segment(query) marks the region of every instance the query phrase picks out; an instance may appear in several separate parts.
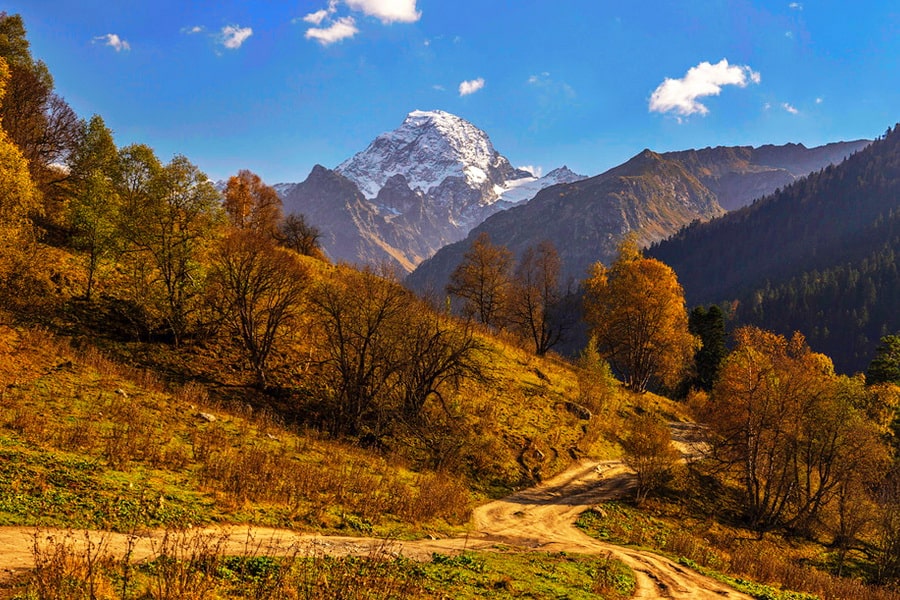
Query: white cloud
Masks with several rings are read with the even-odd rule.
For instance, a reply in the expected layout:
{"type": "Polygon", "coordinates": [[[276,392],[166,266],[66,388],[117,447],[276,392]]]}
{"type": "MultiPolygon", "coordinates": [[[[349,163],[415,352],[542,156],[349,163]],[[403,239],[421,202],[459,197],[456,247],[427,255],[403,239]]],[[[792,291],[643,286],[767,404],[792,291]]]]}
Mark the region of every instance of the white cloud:
{"type": "Polygon", "coordinates": [[[248,27],[242,28],[238,26],[233,26],[229,25],[224,27],[221,31],[219,38],[220,43],[229,49],[238,49],[253,33],[252,28],[248,27]]]}
{"type": "Polygon", "coordinates": [[[801,3],[797,2],[791,2],[788,6],[790,9],[795,10],[803,10],[803,6],[801,3]]]}
{"type": "Polygon", "coordinates": [[[103,45],[111,47],[117,52],[126,51],[130,50],[130,44],[125,40],[120,38],[117,34],[110,33],[105,35],[93,38],[93,42],[103,42],[103,45]]]}
{"type": "Polygon", "coordinates": [[[184,34],[190,35],[200,33],[204,31],[204,27],[198,25],[191,27],[183,27],[180,31],[184,34]]]}
{"type": "Polygon", "coordinates": [[[446,89],[443,85],[437,84],[436,84],[432,86],[433,91],[434,90],[442,92],[447,90],[446,89]]]}
{"type": "Polygon", "coordinates": [[[537,178],[542,177],[543,173],[543,167],[539,166],[529,165],[523,165],[518,167],[519,169],[527,171],[533,174],[537,178]]]}
{"type": "Polygon", "coordinates": [[[352,37],[359,31],[355,25],[355,20],[351,17],[343,17],[338,19],[327,28],[311,28],[306,31],[305,36],[308,39],[314,39],[324,46],[352,37]]]}
{"type": "Polygon", "coordinates": [[[788,30],[788,31],[785,32],[785,37],[789,39],[793,39],[794,35],[793,31],[788,30]]]}
{"type": "Polygon", "coordinates": [[[722,59],[719,63],[713,64],[704,61],[689,70],[683,78],[679,79],[666,78],[652,93],[649,103],[649,111],[662,113],[673,112],[679,115],[686,116],[697,113],[704,115],[709,112],[706,106],[699,102],[698,98],[718,95],[724,85],[731,85],[746,87],[750,82],[758,84],[761,79],[760,74],[752,70],[749,66],[729,65],[727,59],[722,59]]]}
{"type": "Polygon", "coordinates": [[[319,25],[329,16],[329,12],[325,9],[321,9],[321,10],[308,14],[301,19],[305,22],[310,23],[315,25],[319,25]]]}
{"type": "Polygon", "coordinates": [[[771,109],[771,103],[767,102],[763,105],[763,109],[767,111],[771,109]]]}
{"type": "Polygon", "coordinates": [[[818,104],[822,104],[823,102],[823,98],[819,97],[818,96],[815,100],[815,103],[818,104]]]}
{"type": "Polygon", "coordinates": [[[464,96],[472,94],[482,89],[485,84],[485,80],[482,78],[476,78],[478,79],[464,81],[459,84],[458,92],[460,96],[464,96]]]}
{"type": "Polygon", "coordinates": [[[327,9],[322,9],[308,14],[301,18],[296,18],[292,20],[292,23],[296,23],[302,21],[315,25],[319,25],[337,11],[337,0],[330,0],[327,9]]]}
{"type": "Polygon", "coordinates": [[[421,16],[421,12],[416,10],[416,0],[345,0],[346,4],[351,10],[363,12],[365,14],[379,19],[382,23],[386,24],[396,22],[412,23],[419,20],[421,16]]]}
{"type": "Polygon", "coordinates": [[[787,112],[794,115],[799,114],[799,110],[790,104],[786,102],[785,102],[781,104],[782,108],[787,112]]]}

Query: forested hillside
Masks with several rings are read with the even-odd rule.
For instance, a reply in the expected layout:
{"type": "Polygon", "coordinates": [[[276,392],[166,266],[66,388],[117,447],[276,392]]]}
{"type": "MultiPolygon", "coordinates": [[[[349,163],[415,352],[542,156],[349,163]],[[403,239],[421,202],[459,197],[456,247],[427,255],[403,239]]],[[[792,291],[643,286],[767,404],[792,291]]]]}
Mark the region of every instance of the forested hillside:
{"type": "Polygon", "coordinates": [[[840,165],[824,169],[745,208],[705,224],[695,223],[651,249],[648,253],[673,266],[684,288],[689,304],[728,303],[736,323],[749,323],[785,334],[798,330],[806,335],[812,347],[833,357],[837,369],[848,372],[864,370],[881,336],[900,330],[900,284],[895,259],[900,247],[900,132],[896,126],[867,148],[855,154],[840,165]]]}

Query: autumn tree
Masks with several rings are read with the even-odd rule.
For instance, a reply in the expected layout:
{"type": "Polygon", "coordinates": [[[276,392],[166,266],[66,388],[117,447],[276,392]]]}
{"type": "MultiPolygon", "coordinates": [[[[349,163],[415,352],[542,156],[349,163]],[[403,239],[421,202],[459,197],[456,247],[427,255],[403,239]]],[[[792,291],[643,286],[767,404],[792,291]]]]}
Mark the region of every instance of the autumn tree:
{"type": "Polygon", "coordinates": [[[332,393],[329,428],[334,432],[356,435],[371,441],[381,440],[398,422],[405,424],[413,433],[421,432],[427,402],[446,409],[446,394],[460,384],[463,378],[479,375],[475,354],[480,347],[469,329],[433,312],[410,292],[394,281],[368,272],[341,269],[338,274],[316,287],[311,299],[322,329],[325,360],[321,380],[332,393]]]}
{"type": "MultiPolygon", "coordinates": [[[[27,268],[28,262],[22,250],[31,244],[31,224],[29,216],[37,207],[37,192],[30,176],[26,159],[4,130],[0,129],[0,290],[6,296],[16,287],[14,281],[22,270],[27,268]]],[[[4,100],[4,94],[9,78],[9,70],[5,60],[0,56],[0,107],[4,100]]]]}
{"type": "Polygon", "coordinates": [[[134,145],[121,150],[118,183],[122,204],[118,226],[126,242],[126,256],[131,269],[133,299],[159,314],[177,344],[188,331],[192,318],[198,309],[205,276],[202,255],[212,241],[222,220],[219,196],[206,176],[184,156],[177,156],[165,166],[160,165],[152,150],[143,145],[134,145]]]}
{"type": "Polygon", "coordinates": [[[229,178],[224,193],[224,207],[232,226],[241,229],[249,229],[265,235],[274,237],[278,231],[282,216],[282,203],[274,188],[265,184],[258,175],[248,170],[240,170],[238,174],[229,178]]]}
{"type": "Polygon", "coordinates": [[[209,293],[213,306],[230,332],[237,336],[255,375],[257,385],[264,389],[268,381],[268,363],[273,350],[289,333],[299,317],[309,283],[309,275],[296,256],[274,245],[271,240],[254,231],[236,230],[221,241],[213,251],[209,293]]]}
{"type": "Polygon", "coordinates": [[[884,584],[900,582],[900,465],[895,465],[891,472],[885,476],[877,492],[877,499],[879,511],[877,523],[876,551],[875,560],[877,577],[880,583],[884,584]]]}
{"type": "Polygon", "coordinates": [[[483,375],[474,353],[483,348],[468,325],[458,323],[433,311],[421,300],[410,298],[410,310],[407,315],[408,333],[395,341],[401,348],[401,363],[397,373],[396,397],[400,415],[407,424],[417,425],[429,400],[434,400],[445,410],[448,404],[446,394],[449,390],[458,388],[464,379],[479,379],[483,375]]]}
{"type": "Polygon", "coordinates": [[[111,133],[100,116],[94,115],[89,122],[83,124],[79,143],[74,152],[70,163],[71,175],[66,184],[69,190],[68,217],[72,246],[84,253],[87,276],[85,295],[87,301],[91,299],[97,273],[102,263],[117,248],[118,238],[116,225],[119,217],[119,201],[115,183],[118,167],[118,153],[111,133]]]}
{"type": "Polygon", "coordinates": [[[689,332],[683,291],[673,271],[660,261],[643,257],[633,238],[627,238],[620,244],[618,259],[608,268],[597,262],[591,268],[590,276],[584,283],[585,294],[584,303],[585,318],[603,356],[623,379],[627,388],[643,393],[655,380],[669,386],[676,384],[684,371],[696,346],[695,339],[689,332]]]}
{"type": "MultiPolygon", "coordinates": [[[[0,186],[0,223],[5,227],[17,227],[28,221],[29,214],[37,207],[36,192],[29,176],[27,161],[20,150],[4,131],[0,131],[0,186]]],[[[10,71],[5,60],[0,56],[0,107],[5,105],[7,88],[10,78],[10,71]]]]}
{"type": "Polygon", "coordinates": [[[509,303],[511,319],[522,336],[534,343],[535,354],[543,355],[559,342],[568,328],[573,325],[573,313],[569,304],[564,301],[569,297],[563,293],[560,283],[561,262],[555,247],[551,242],[545,241],[527,248],[515,269],[513,283],[513,293],[509,303]]]}
{"type": "Polygon", "coordinates": [[[0,56],[7,61],[11,75],[0,114],[3,128],[27,160],[32,179],[46,201],[52,197],[50,186],[66,178],[66,171],[58,169],[56,165],[64,163],[77,141],[79,130],[79,120],[67,103],[53,91],[53,79],[46,65],[32,58],[23,20],[20,15],[12,15],[2,12],[0,16],[0,56]]]}
{"type": "Polygon", "coordinates": [[[452,273],[446,290],[449,294],[463,300],[462,311],[464,315],[490,327],[501,328],[506,322],[512,287],[513,254],[506,248],[492,244],[489,235],[483,231],[473,242],[469,250],[465,253],[462,261],[452,273]]]}
{"type": "Polygon", "coordinates": [[[672,443],[670,429],[656,414],[644,413],[633,418],[626,424],[627,430],[621,442],[625,454],[623,459],[626,465],[636,472],[636,486],[635,499],[638,504],[642,503],[652,492],[660,488],[671,476],[672,470],[681,456],[672,443]]]}
{"type": "Polygon", "coordinates": [[[840,500],[841,491],[849,492],[855,477],[871,468],[875,457],[886,457],[886,449],[866,408],[872,402],[862,380],[835,375],[830,359],[810,350],[802,336],[796,333],[791,339],[750,327],[744,327],[735,332],[736,347],[726,359],[702,418],[714,435],[712,445],[714,457],[729,468],[742,487],[747,516],[751,526],[761,532],[779,525],[799,533],[807,533],[827,505],[840,500]]]}
{"type": "Polygon", "coordinates": [[[398,285],[368,272],[358,272],[346,269],[336,276],[319,284],[312,293],[311,302],[319,316],[324,335],[324,380],[333,394],[330,429],[334,432],[380,437],[384,421],[379,411],[379,400],[386,394],[398,368],[400,349],[395,342],[407,329],[404,322],[409,309],[408,292],[398,285]]]}
{"type": "Polygon", "coordinates": [[[302,214],[288,214],[281,223],[276,238],[278,243],[302,255],[323,258],[320,244],[321,234],[319,229],[309,224],[302,214]]]}

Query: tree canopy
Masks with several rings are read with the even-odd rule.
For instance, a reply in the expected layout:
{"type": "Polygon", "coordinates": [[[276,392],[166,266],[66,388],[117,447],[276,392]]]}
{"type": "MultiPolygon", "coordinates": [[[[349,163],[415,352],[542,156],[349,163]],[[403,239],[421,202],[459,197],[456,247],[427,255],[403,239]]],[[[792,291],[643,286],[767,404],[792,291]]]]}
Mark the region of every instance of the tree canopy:
{"type": "Polygon", "coordinates": [[[641,393],[654,383],[675,385],[683,373],[696,345],[695,338],[690,334],[683,292],[673,271],[660,261],[643,257],[634,240],[627,237],[620,246],[618,258],[609,268],[600,263],[592,265],[590,277],[584,282],[585,293],[584,308],[586,321],[602,355],[623,379],[627,387],[641,393]]]}

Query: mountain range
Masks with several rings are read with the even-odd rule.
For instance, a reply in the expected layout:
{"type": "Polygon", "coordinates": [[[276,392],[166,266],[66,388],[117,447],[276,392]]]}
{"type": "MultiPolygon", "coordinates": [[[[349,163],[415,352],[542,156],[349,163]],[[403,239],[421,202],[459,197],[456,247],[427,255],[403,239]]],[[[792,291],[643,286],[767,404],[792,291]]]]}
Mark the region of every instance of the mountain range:
{"type": "Polygon", "coordinates": [[[830,356],[839,372],[864,371],[881,336],[900,332],[900,272],[897,265],[900,244],[900,127],[895,129],[838,165],[817,172],[743,208],[706,223],[695,223],[647,251],[675,269],[689,305],[717,303],[726,307],[734,325],[751,324],[787,335],[800,330],[807,338],[811,347],[830,356]]]}
{"type": "Polygon", "coordinates": [[[562,261],[564,276],[577,280],[584,278],[591,263],[598,261],[608,263],[614,256],[619,242],[626,233],[635,232],[639,244],[646,246],[669,237],[693,221],[705,221],[726,214],[726,207],[735,209],[796,180],[804,175],[837,162],[868,145],[868,140],[858,140],[809,149],[799,144],[759,147],[721,147],[659,154],[647,149],[625,163],[597,176],[576,182],[549,187],[541,191],[530,201],[491,216],[471,231],[467,239],[444,247],[407,277],[407,285],[419,291],[441,291],[475,237],[486,232],[493,243],[506,246],[517,255],[546,239],[555,245],[562,261]]]}
{"type": "Polygon", "coordinates": [[[334,260],[355,263],[386,263],[406,273],[445,245],[463,238],[471,228],[493,214],[531,197],[542,188],[559,183],[584,179],[563,166],[539,178],[527,171],[514,168],[508,159],[495,150],[487,134],[467,121],[443,111],[416,111],[410,112],[400,127],[377,137],[367,148],[342,163],[333,170],[317,165],[302,183],[276,185],[287,212],[301,213],[322,232],[323,249],[334,260]]]}
{"type": "Polygon", "coordinates": [[[564,276],[580,280],[594,261],[609,262],[623,235],[633,231],[645,247],[668,237],[694,221],[706,221],[742,207],[813,172],[839,162],[870,143],[866,140],[834,143],[810,149],[800,144],[708,148],[660,154],[647,149],[622,164],[590,179],[561,166],[541,178],[515,166],[495,149],[487,133],[467,121],[444,111],[411,111],[398,128],[378,136],[365,149],[330,169],[317,164],[303,182],[276,185],[287,213],[300,213],[321,232],[323,249],[332,260],[357,264],[386,265],[407,276],[407,284],[417,290],[441,290],[474,237],[486,231],[495,244],[505,245],[518,255],[544,240],[553,242],[561,256],[564,276]]]}

